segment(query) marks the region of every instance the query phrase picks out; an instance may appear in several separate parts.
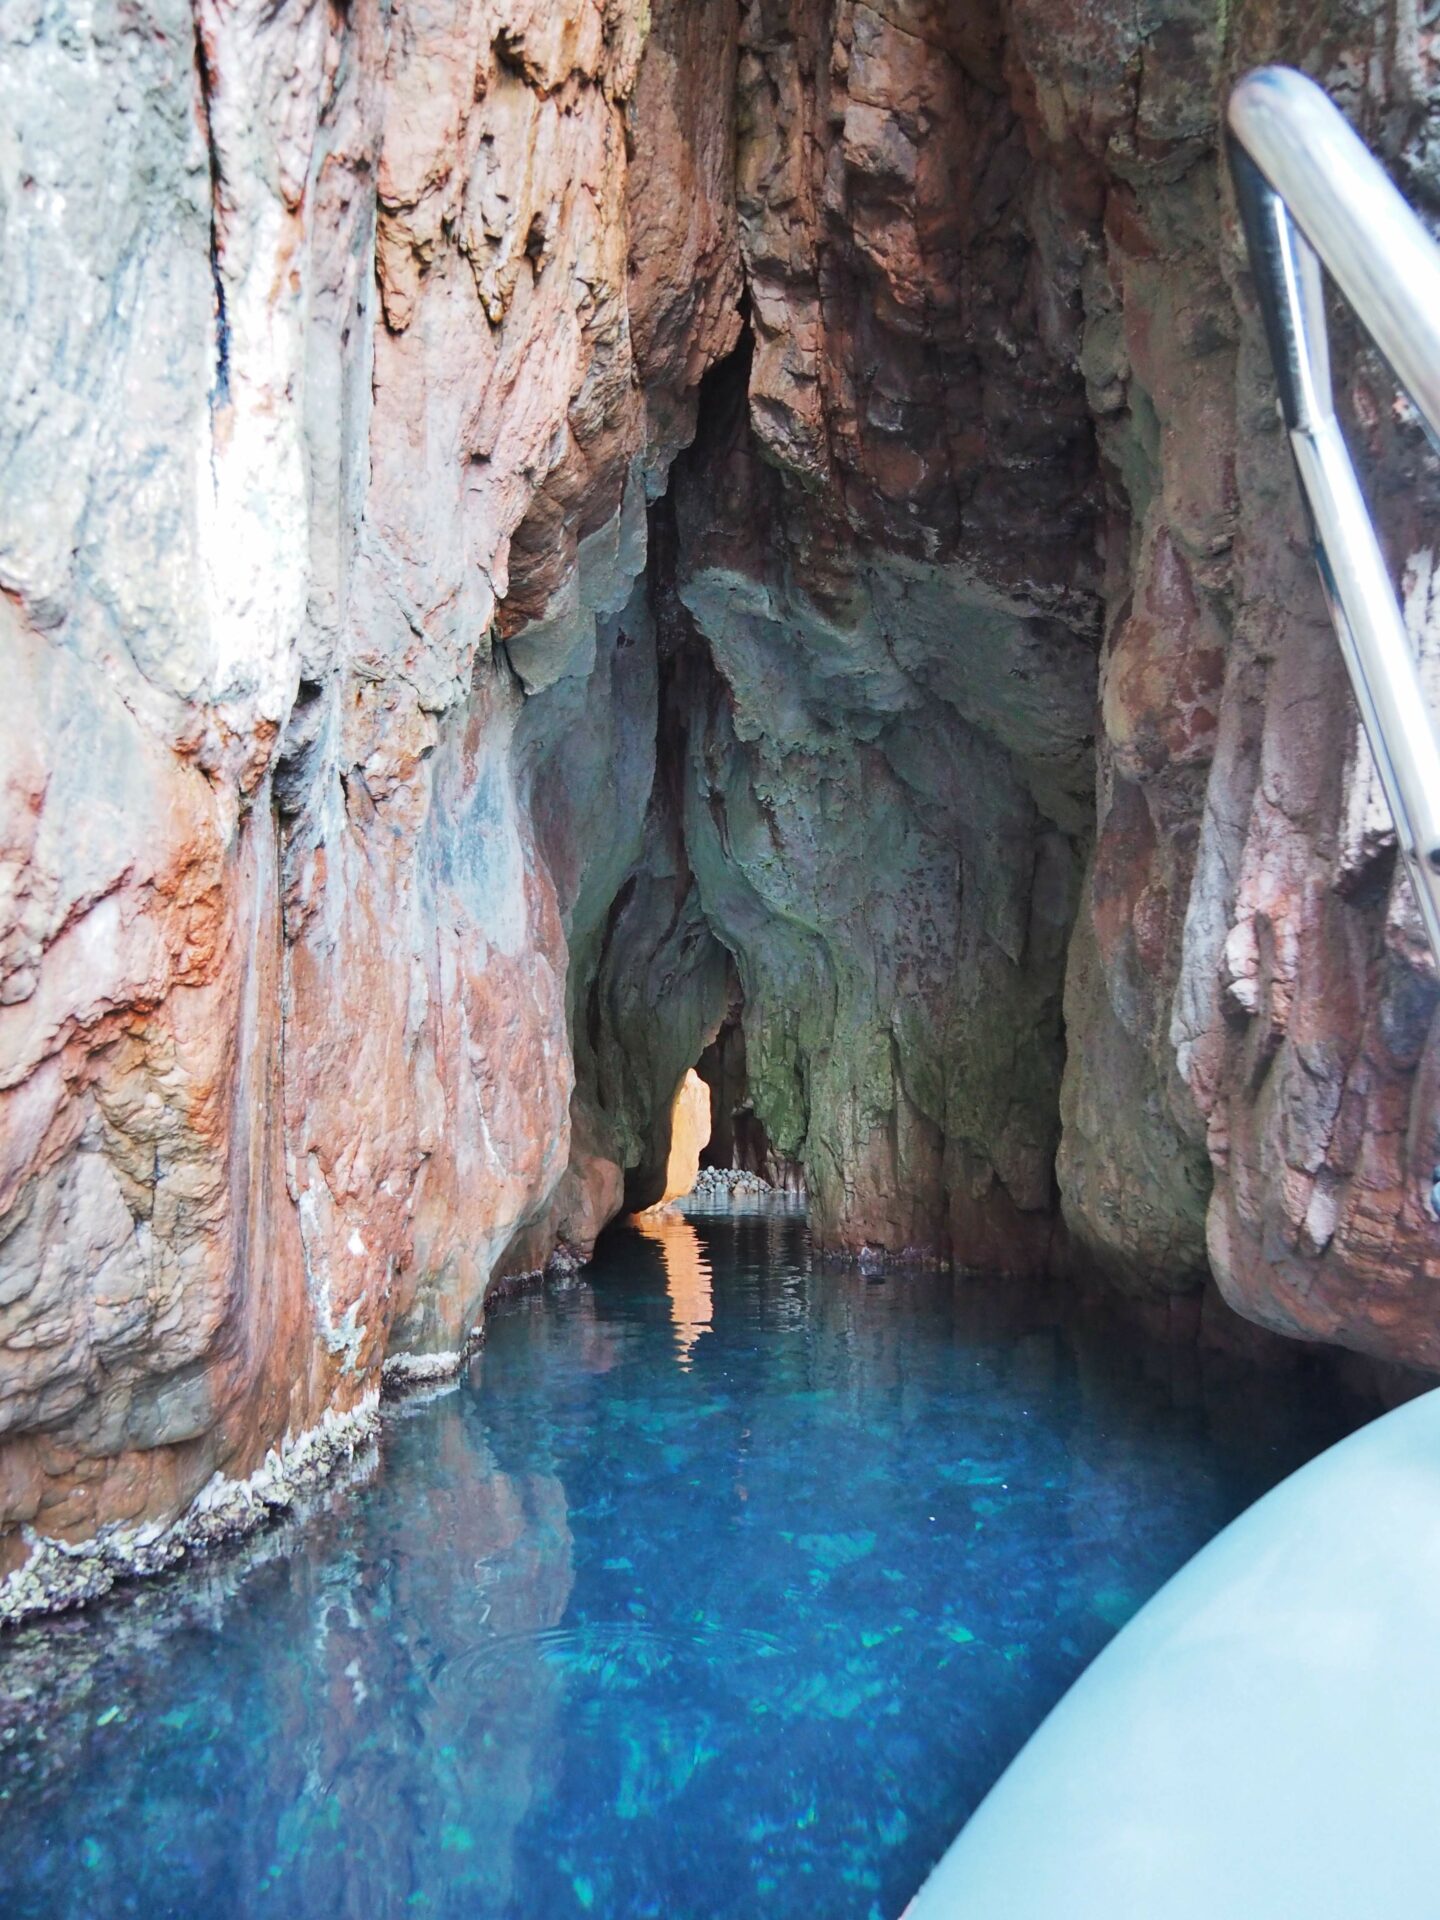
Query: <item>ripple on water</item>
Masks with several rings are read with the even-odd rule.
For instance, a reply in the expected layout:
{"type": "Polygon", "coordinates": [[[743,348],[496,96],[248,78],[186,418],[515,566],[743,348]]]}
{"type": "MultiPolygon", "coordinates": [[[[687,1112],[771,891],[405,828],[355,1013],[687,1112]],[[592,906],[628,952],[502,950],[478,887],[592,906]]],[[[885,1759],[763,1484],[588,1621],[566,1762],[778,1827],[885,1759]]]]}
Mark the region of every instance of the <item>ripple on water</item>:
{"type": "Polygon", "coordinates": [[[597,1691],[631,1687],[675,1671],[687,1661],[721,1673],[727,1683],[744,1688],[748,1661],[780,1659],[793,1652],[779,1637],[749,1628],[724,1627],[712,1622],[667,1627],[622,1620],[499,1634],[439,1660],[430,1677],[437,1687],[482,1683],[502,1664],[539,1662],[579,1684],[597,1691]]]}

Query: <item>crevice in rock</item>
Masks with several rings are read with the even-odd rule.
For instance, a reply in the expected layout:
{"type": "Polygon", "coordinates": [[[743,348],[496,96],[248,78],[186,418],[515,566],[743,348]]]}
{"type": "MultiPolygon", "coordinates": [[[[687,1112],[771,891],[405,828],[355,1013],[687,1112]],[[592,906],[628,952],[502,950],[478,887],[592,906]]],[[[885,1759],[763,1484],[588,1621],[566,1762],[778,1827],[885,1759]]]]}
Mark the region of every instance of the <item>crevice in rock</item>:
{"type": "Polygon", "coordinates": [[[209,260],[214,303],[215,357],[210,397],[212,410],[230,402],[230,333],[222,254],[221,210],[224,187],[222,163],[213,123],[212,104],[218,80],[212,68],[201,6],[196,3],[192,13],[195,38],[195,67],[199,92],[199,112],[206,151],[209,185],[209,260]]]}

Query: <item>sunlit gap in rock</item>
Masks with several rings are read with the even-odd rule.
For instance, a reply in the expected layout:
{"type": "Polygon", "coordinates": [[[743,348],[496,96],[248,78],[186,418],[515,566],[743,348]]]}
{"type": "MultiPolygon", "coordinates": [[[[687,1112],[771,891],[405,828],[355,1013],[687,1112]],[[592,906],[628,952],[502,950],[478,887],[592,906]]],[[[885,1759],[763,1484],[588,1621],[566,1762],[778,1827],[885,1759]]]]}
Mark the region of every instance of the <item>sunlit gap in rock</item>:
{"type": "Polygon", "coordinates": [[[700,1156],[712,1136],[711,1091],[694,1069],[689,1069],[678,1088],[671,1110],[671,1143],[662,1202],[633,1216],[636,1229],[659,1246],[664,1262],[669,1299],[676,1330],[680,1364],[687,1367],[695,1341],[711,1326],[713,1315],[712,1275],[697,1232],[675,1208],[675,1202],[692,1192],[700,1167],[700,1156]]]}

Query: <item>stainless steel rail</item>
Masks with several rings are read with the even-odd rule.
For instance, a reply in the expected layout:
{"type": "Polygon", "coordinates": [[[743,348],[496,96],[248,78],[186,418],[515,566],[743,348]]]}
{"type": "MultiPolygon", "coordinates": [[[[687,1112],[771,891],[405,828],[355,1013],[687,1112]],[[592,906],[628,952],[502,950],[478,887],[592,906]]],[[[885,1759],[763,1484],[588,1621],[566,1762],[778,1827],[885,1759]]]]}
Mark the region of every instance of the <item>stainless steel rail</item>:
{"type": "Polygon", "coordinates": [[[1319,87],[1296,71],[1273,66],[1251,73],[1232,93],[1228,111],[1231,166],[1294,459],[1312,520],[1320,576],[1432,949],[1440,966],[1440,750],[1397,599],[1333,406],[1321,263],[1372,336],[1440,444],[1440,251],[1374,158],[1319,87]]]}

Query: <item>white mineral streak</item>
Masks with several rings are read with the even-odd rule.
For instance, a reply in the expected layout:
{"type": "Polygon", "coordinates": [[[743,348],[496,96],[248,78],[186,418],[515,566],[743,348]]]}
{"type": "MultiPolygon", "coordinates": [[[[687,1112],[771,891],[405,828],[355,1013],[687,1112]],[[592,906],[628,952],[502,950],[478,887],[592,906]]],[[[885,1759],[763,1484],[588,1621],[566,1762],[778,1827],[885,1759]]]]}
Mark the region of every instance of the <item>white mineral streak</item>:
{"type": "Polygon", "coordinates": [[[460,1349],[434,1353],[408,1353],[391,1355],[384,1361],[382,1377],[386,1387],[402,1387],[452,1379],[457,1375],[463,1363],[464,1355],[460,1349]]]}

